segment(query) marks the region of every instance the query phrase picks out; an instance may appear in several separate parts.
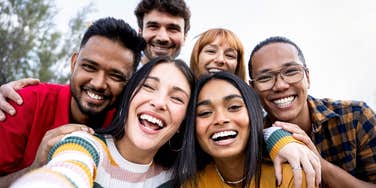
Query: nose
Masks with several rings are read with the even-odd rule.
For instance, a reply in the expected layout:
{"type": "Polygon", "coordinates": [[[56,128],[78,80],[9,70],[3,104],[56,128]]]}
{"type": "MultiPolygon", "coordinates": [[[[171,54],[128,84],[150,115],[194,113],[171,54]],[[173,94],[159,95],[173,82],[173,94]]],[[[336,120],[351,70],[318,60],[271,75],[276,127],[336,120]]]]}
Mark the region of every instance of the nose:
{"type": "Polygon", "coordinates": [[[156,94],[158,95],[154,95],[152,99],[150,101],[151,106],[153,106],[156,110],[160,111],[164,111],[167,110],[167,100],[166,102],[167,98],[166,95],[160,94],[156,94]]]}
{"type": "Polygon", "coordinates": [[[163,27],[159,29],[156,36],[156,39],[162,41],[167,41],[169,37],[169,36],[165,28],[164,29],[163,27]]]}
{"type": "Polygon", "coordinates": [[[284,80],[283,79],[280,74],[280,73],[276,75],[275,76],[275,82],[272,88],[273,91],[279,91],[283,90],[288,89],[290,85],[284,80]]]}
{"type": "Polygon", "coordinates": [[[220,52],[219,52],[216,57],[215,59],[215,63],[219,66],[223,66],[225,62],[224,54],[220,52]]]}
{"type": "Polygon", "coordinates": [[[214,124],[215,125],[223,126],[224,125],[230,122],[230,121],[227,117],[225,113],[225,112],[222,111],[224,110],[218,110],[220,111],[216,111],[215,115],[214,124]]]}
{"type": "Polygon", "coordinates": [[[99,72],[93,76],[90,82],[91,85],[97,90],[105,90],[107,88],[106,77],[105,73],[103,72],[99,72]]]}

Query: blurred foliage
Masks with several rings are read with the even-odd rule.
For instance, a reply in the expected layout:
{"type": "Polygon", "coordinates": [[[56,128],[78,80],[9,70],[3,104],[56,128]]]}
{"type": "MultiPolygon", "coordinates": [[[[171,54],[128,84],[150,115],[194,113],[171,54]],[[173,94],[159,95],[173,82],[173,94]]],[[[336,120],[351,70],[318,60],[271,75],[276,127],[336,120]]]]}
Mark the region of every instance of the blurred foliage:
{"type": "Polygon", "coordinates": [[[69,22],[69,31],[62,33],[58,31],[54,22],[54,17],[58,12],[55,1],[51,0],[0,0],[0,85],[7,82],[18,79],[28,77],[38,78],[42,81],[61,83],[66,83],[69,76],[69,71],[65,71],[70,65],[69,61],[71,53],[78,48],[81,36],[88,25],[85,21],[87,14],[93,11],[92,4],[87,5],[78,12],[75,17],[71,18],[69,22]]]}

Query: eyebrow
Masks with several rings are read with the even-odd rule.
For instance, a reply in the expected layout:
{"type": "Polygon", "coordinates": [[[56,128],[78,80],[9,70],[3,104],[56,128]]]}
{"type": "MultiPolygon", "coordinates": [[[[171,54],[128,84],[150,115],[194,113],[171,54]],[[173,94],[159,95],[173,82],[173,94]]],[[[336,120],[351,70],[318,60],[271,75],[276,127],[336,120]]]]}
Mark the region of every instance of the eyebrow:
{"type": "MultiPolygon", "coordinates": [[[[283,68],[295,65],[301,65],[301,64],[294,61],[290,62],[289,62],[282,65],[278,70],[282,69],[283,68]]],[[[267,73],[265,72],[275,71],[271,69],[264,69],[256,73],[256,75],[258,74],[267,73]]]]}
{"type": "Polygon", "coordinates": [[[97,66],[99,64],[97,62],[87,58],[84,58],[81,60],[92,64],[97,66]]]}
{"type": "MultiPolygon", "coordinates": [[[[174,23],[171,23],[167,24],[167,27],[171,27],[177,29],[179,29],[181,32],[182,28],[181,26],[180,28],[180,25],[174,23]]],[[[157,25],[159,26],[162,24],[156,21],[149,21],[144,24],[148,26],[153,26],[157,25]]]]}
{"type": "Polygon", "coordinates": [[[224,98],[225,101],[227,101],[231,100],[235,98],[239,98],[243,99],[241,95],[237,94],[233,94],[229,95],[225,97],[224,98]]]}
{"type": "MultiPolygon", "coordinates": [[[[233,94],[226,96],[222,99],[225,101],[229,101],[235,98],[238,98],[243,99],[241,95],[237,94],[233,94]]],[[[197,103],[197,107],[203,105],[207,105],[211,104],[210,100],[203,100],[197,103]]]]}
{"type": "Polygon", "coordinates": [[[156,21],[149,21],[144,24],[146,25],[159,25],[161,24],[156,21]]]}
{"type": "MultiPolygon", "coordinates": [[[[177,86],[174,86],[172,87],[174,91],[178,91],[184,93],[188,98],[189,99],[190,98],[188,92],[187,92],[183,89],[177,86]]],[[[158,77],[148,76],[147,79],[150,79],[160,82],[160,79],[158,77]]]]}
{"type": "MultiPolygon", "coordinates": [[[[113,73],[115,73],[121,75],[123,77],[125,78],[123,79],[127,79],[127,75],[128,77],[127,73],[125,73],[117,69],[110,68],[112,69],[108,70],[113,73]]],[[[81,60],[91,64],[95,66],[100,66],[97,62],[87,58],[84,58],[81,60]]]]}

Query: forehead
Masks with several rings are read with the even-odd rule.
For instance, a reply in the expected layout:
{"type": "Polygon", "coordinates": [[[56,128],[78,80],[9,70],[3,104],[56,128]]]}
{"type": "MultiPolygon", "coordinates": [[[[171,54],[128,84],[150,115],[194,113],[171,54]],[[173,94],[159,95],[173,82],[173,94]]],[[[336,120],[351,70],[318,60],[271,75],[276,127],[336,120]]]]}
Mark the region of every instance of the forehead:
{"type": "Polygon", "coordinates": [[[126,72],[130,72],[133,70],[134,60],[134,53],[129,49],[125,47],[118,42],[114,41],[102,36],[92,36],[85,45],[81,47],[79,54],[79,59],[87,59],[93,61],[101,66],[110,68],[119,69],[126,72]]]}
{"type": "Polygon", "coordinates": [[[258,71],[256,70],[265,69],[269,69],[283,66],[284,64],[291,63],[296,63],[301,64],[303,63],[299,60],[298,53],[297,49],[292,45],[287,43],[273,43],[266,45],[261,48],[256,52],[252,58],[253,65],[253,70],[258,71]]]}
{"type": "Polygon", "coordinates": [[[230,48],[234,50],[235,50],[236,47],[234,45],[230,44],[230,42],[229,41],[224,39],[223,37],[219,36],[217,36],[214,40],[206,44],[204,47],[213,46],[211,45],[217,46],[221,46],[225,48],[230,48]]]}
{"type": "Polygon", "coordinates": [[[230,83],[224,80],[215,79],[207,82],[201,89],[199,93],[199,100],[221,100],[225,97],[233,94],[237,94],[240,95],[240,93],[238,89],[230,83]]]}
{"type": "Polygon", "coordinates": [[[202,37],[204,37],[202,40],[203,47],[207,46],[212,44],[220,46],[224,46],[227,48],[232,48],[236,50],[240,48],[239,47],[235,39],[228,34],[222,33],[218,33],[214,34],[208,34],[202,37]]]}
{"type": "Polygon", "coordinates": [[[167,85],[174,87],[178,87],[182,89],[189,95],[191,90],[188,81],[186,77],[181,70],[177,68],[175,64],[171,62],[167,62],[169,63],[161,63],[155,66],[151,71],[149,75],[150,77],[154,77],[159,79],[160,80],[160,84],[167,85]]]}
{"type": "Polygon", "coordinates": [[[183,18],[178,16],[174,16],[166,12],[162,12],[154,9],[148,13],[145,14],[143,19],[143,23],[144,25],[150,22],[158,23],[162,25],[168,25],[172,24],[180,26],[182,28],[184,28],[184,20],[183,18]]]}

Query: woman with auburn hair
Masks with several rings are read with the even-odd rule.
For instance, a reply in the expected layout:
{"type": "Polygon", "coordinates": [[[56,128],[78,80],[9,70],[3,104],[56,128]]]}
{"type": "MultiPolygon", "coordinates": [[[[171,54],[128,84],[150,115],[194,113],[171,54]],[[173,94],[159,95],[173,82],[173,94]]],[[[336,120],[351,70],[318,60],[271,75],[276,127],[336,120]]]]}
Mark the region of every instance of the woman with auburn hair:
{"type": "Polygon", "coordinates": [[[215,29],[210,29],[199,35],[200,36],[196,42],[193,48],[191,55],[190,62],[190,66],[193,72],[197,78],[201,75],[221,71],[228,71],[236,75],[245,81],[246,81],[246,76],[245,71],[246,69],[244,61],[244,48],[239,38],[231,31],[227,29],[221,28],[213,28],[215,29]]]}

